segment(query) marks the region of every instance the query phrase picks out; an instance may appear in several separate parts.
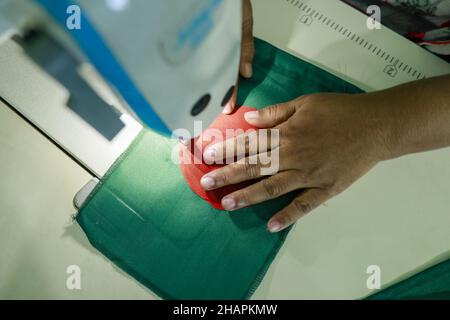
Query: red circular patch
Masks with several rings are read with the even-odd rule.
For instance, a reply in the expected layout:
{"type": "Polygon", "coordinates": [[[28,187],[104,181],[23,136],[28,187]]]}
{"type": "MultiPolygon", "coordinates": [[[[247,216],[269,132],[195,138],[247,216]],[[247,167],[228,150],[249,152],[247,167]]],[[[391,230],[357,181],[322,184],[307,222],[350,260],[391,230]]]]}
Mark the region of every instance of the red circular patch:
{"type": "Polygon", "coordinates": [[[246,122],[244,116],[245,112],[257,110],[256,109],[247,107],[239,107],[233,114],[229,115],[221,114],[216,119],[199,137],[191,140],[188,146],[180,145],[180,168],[188,184],[193,191],[203,199],[210,203],[214,207],[220,210],[224,210],[221,204],[221,199],[225,196],[235,191],[243,188],[253,183],[253,181],[248,181],[214,190],[210,191],[206,191],[200,184],[200,179],[207,173],[224,166],[224,164],[217,164],[209,165],[204,162],[203,153],[209,145],[228,139],[248,130],[256,130],[256,128],[246,122]],[[233,135],[228,129],[233,129],[233,135]]]}

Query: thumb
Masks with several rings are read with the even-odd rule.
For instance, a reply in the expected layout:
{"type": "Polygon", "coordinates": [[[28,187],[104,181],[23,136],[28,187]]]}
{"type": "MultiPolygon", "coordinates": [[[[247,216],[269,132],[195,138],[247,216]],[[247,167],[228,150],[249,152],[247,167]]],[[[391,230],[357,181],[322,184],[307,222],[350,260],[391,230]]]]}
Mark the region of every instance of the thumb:
{"type": "Polygon", "coordinates": [[[250,124],[259,128],[271,128],[281,124],[290,118],[296,111],[296,105],[293,103],[288,102],[288,103],[277,104],[267,107],[263,109],[254,111],[246,112],[244,116],[246,121],[250,124]]]}

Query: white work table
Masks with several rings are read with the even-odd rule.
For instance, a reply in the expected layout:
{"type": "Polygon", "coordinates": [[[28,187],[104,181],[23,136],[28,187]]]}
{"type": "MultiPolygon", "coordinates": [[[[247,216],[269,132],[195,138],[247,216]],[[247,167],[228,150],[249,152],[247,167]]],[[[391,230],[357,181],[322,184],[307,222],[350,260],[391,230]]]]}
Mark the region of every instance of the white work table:
{"type": "MultiPolygon", "coordinates": [[[[257,292],[254,298],[357,298],[370,292],[365,286],[367,265],[376,264],[382,268],[383,284],[399,277],[399,270],[409,271],[413,265],[425,267],[430,261],[426,257],[438,256],[450,245],[444,225],[436,225],[432,220],[434,210],[440,209],[448,215],[447,226],[450,226],[450,216],[445,194],[449,194],[448,185],[437,184],[441,170],[413,170],[422,166],[429,168],[439,164],[438,157],[450,157],[450,151],[443,151],[430,155],[420,155],[405,161],[397,161],[375,170],[345,193],[310,216],[308,221],[297,226],[257,292]],[[316,224],[314,219],[322,219],[327,214],[327,225],[316,224]],[[355,223],[343,224],[342,220],[350,221],[354,214],[355,223]],[[302,283],[310,289],[309,293],[302,290],[302,283]],[[421,230],[417,229],[417,220],[422,222],[421,230]],[[410,234],[410,228],[416,228],[418,233],[410,234]],[[404,170],[404,166],[409,166],[411,171],[404,170]]],[[[4,104],[0,103],[0,217],[0,299],[22,298],[41,299],[51,298],[66,299],[150,299],[155,297],[136,281],[117,268],[93,248],[80,228],[71,218],[75,211],[72,202],[74,195],[92,176],[4,104]],[[71,265],[77,265],[81,268],[82,290],[67,290],[66,285],[66,268],[71,265]]],[[[442,169],[444,175],[450,176],[449,167],[442,169]]]]}
{"type": "Polygon", "coordinates": [[[53,144],[6,106],[0,102],[0,280],[0,299],[148,299],[154,296],[131,278],[116,268],[91,247],[85,235],[71,217],[75,212],[72,202],[74,195],[91,177],[88,173],[53,144]],[[66,286],[67,266],[76,265],[81,269],[81,290],[68,290],[66,286]]]}
{"type": "MultiPolygon", "coordinates": [[[[450,168],[443,159],[450,159],[449,149],[404,158],[380,165],[344,193],[306,218],[294,228],[254,298],[359,298],[371,292],[366,287],[366,267],[375,263],[381,267],[383,284],[396,280],[414,270],[419,270],[448,256],[450,216],[449,212],[450,168]]],[[[72,202],[74,195],[92,176],[7,106],[0,102],[0,262],[0,298],[154,298],[150,292],[114,266],[91,246],[81,229],[71,218],[75,211],[72,202]],[[78,264],[82,273],[82,290],[67,290],[66,285],[66,267],[78,264]]]]}

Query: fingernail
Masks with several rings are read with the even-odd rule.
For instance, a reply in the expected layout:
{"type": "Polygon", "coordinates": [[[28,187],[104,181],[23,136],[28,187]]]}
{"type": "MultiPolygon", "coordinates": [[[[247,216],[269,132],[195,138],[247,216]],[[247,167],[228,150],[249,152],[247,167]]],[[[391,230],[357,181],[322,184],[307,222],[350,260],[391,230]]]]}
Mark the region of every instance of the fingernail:
{"type": "Polygon", "coordinates": [[[215,180],[213,178],[206,176],[205,176],[201,178],[200,183],[204,189],[210,189],[214,187],[215,185],[215,180]]]}
{"type": "Polygon", "coordinates": [[[268,224],[268,228],[270,232],[275,233],[281,230],[282,226],[281,224],[275,221],[273,221],[268,224]]]}
{"type": "Polygon", "coordinates": [[[178,140],[179,142],[185,146],[188,146],[189,144],[189,140],[183,137],[179,137],[178,140]]]}
{"type": "Polygon", "coordinates": [[[216,149],[214,147],[210,147],[212,148],[208,148],[204,153],[204,156],[205,160],[212,161],[214,161],[216,156],[216,149]]]}
{"type": "Polygon", "coordinates": [[[249,120],[254,120],[258,119],[259,115],[259,112],[257,111],[249,111],[251,112],[247,112],[244,114],[244,118],[248,121],[249,120]]]}
{"type": "Polygon", "coordinates": [[[248,63],[247,62],[244,66],[244,70],[246,77],[250,78],[251,76],[252,78],[252,64],[248,63]]]}
{"type": "Polygon", "coordinates": [[[232,106],[229,102],[224,108],[222,112],[224,114],[230,114],[232,111],[232,106]]]}
{"type": "Polygon", "coordinates": [[[223,198],[221,203],[225,210],[232,210],[236,207],[236,203],[234,199],[230,197],[226,197],[224,198],[223,198]]]}

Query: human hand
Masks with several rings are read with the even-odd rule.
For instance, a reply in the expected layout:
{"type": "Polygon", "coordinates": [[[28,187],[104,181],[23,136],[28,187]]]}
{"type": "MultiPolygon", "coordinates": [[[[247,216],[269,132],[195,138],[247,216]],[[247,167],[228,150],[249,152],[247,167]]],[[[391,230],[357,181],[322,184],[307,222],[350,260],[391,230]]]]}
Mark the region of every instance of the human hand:
{"type": "MultiPolygon", "coordinates": [[[[241,54],[239,72],[242,77],[247,78],[251,78],[253,73],[252,66],[255,50],[254,46],[253,31],[253,21],[252,6],[250,0],[242,0],[242,31],[241,54]]],[[[229,104],[226,105],[222,113],[229,114],[234,110],[236,104],[237,94],[237,89],[238,85],[236,84],[234,92],[229,104]]]]}
{"type": "Polygon", "coordinates": [[[225,209],[231,211],[272,199],[298,189],[298,196],[287,206],[272,217],[268,223],[268,229],[272,232],[281,231],[329,199],[345,190],[380,161],[389,157],[389,151],[387,145],[387,128],[385,124],[387,108],[379,108],[378,103],[367,94],[352,95],[342,94],[315,94],[301,97],[292,101],[245,114],[246,121],[259,128],[278,129],[279,141],[270,147],[272,151],[277,150],[279,157],[279,170],[274,175],[263,177],[261,171],[263,165],[258,161],[248,161],[257,157],[257,149],[248,147],[258,143],[257,136],[248,134],[244,139],[240,137],[209,146],[204,153],[204,161],[222,163],[226,156],[226,150],[235,150],[240,160],[205,175],[201,180],[202,185],[207,191],[249,180],[264,178],[245,188],[225,196],[222,200],[222,204],[225,209]]]}

